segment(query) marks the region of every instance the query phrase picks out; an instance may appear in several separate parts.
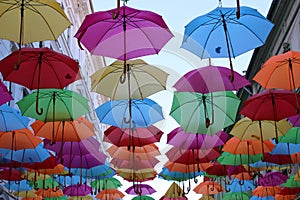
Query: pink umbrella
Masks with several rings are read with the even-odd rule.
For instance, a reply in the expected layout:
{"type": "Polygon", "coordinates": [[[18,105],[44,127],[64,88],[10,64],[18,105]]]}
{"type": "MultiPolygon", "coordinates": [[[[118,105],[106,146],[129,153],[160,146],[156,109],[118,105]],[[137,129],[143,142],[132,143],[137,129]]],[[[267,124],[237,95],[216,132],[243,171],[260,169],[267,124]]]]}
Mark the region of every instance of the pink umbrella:
{"type": "Polygon", "coordinates": [[[156,192],[156,190],[149,185],[145,184],[137,184],[135,185],[130,187],[125,190],[126,193],[128,194],[144,196],[145,195],[150,195],[156,192]]]}
{"type": "Polygon", "coordinates": [[[192,133],[185,132],[181,127],[178,127],[170,132],[167,137],[167,143],[181,149],[210,149],[219,146],[224,145],[228,138],[228,134],[224,131],[220,131],[214,135],[212,135],[192,133]]]}
{"type": "Polygon", "coordinates": [[[10,101],[11,100],[13,100],[13,98],[8,91],[7,87],[4,84],[0,79],[0,105],[1,105],[10,101]]]}
{"type": "Polygon", "coordinates": [[[178,91],[183,92],[190,92],[207,93],[221,91],[234,90],[238,90],[241,88],[251,84],[250,82],[237,72],[234,72],[234,78],[236,79],[231,82],[230,78],[229,78],[232,74],[231,70],[225,67],[217,66],[208,66],[195,69],[187,73],[183,76],[176,82],[174,86],[178,91]]]}
{"type": "Polygon", "coordinates": [[[85,196],[89,194],[91,194],[92,190],[93,189],[89,186],[85,184],[77,184],[75,185],[70,185],[63,189],[63,193],[66,195],[71,196],[85,196]]]}

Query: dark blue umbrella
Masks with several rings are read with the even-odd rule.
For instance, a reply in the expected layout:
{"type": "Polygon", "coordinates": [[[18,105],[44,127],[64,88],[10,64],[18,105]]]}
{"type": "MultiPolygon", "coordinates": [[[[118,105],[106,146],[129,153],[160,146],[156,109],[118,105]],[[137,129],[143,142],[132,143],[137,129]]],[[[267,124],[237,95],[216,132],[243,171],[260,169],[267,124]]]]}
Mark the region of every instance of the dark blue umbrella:
{"type": "Polygon", "coordinates": [[[237,8],[223,7],[217,7],[217,8],[204,15],[198,17],[194,19],[188,24],[186,26],[182,46],[185,49],[195,54],[201,58],[224,58],[229,57],[231,69],[233,74],[233,70],[231,61],[231,57],[235,57],[255,48],[263,45],[274,25],[269,21],[255,9],[248,7],[240,7],[240,18],[237,20],[236,14],[237,8]]]}
{"type": "Polygon", "coordinates": [[[96,109],[96,113],[100,121],[100,122],[121,128],[148,127],[154,123],[164,119],[162,111],[162,107],[154,101],[147,98],[142,100],[138,99],[124,100],[112,100],[105,103],[100,106],[96,109]]]}
{"type": "Polygon", "coordinates": [[[4,104],[0,106],[0,131],[5,132],[12,131],[14,130],[27,128],[28,125],[30,120],[28,119],[30,118],[21,115],[21,112],[15,109],[10,107],[6,104],[4,104]]]}

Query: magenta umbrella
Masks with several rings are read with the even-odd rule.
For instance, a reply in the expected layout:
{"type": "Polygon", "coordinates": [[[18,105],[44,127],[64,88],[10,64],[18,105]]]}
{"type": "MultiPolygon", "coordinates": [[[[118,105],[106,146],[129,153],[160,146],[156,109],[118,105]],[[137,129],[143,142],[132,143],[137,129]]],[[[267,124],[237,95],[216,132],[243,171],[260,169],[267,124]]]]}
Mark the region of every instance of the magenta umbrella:
{"type": "Polygon", "coordinates": [[[85,196],[89,194],[91,194],[92,190],[93,189],[89,186],[85,184],[77,184],[75,185],[70,185],[63,189],[63,193],[66,195],[71,196],[85,196]]]}
{"type": "Polygon", "coordinates": [[[150,195],[156,192],[156,190],[149,185],[145,184],[137,184],[135,185],[130,187],[125,190],[126,193],[128,194],[144,196],[145,195],[150,195]]]}
{"type": "Polygon", "coordinates": [[[191,92],[206,93],[222,91],[235,90],[237,91],[241,88],[251,84],[250,82],[237,72],[233,72],[235,79],[231,82],[230,75],[231,77],[232,73],[230,69],[225,67],[219,66],[206,66],[190,71],[183,76],[176,82],[174,86],[178,91],[183,92],[191,92]]]}
{"type": "Polygon", "coordinates": [[[286,182],[288,178],[286,175],[280,172],[270,172],[268,173],[267,173],[261,177],[259,177],[258,181],[259,185],[264,186],[275,186],[280,185],[286,182]]]}
{"type": "Polygon", "coordinates": [[[0,79],[0,105],[1,105],[10,101],[11,100],[13,100],[13,98],[8,91],[7,87],[4,84],[0,79]]]}
{"type": "Polygon", "coordinates": [[[60,157],[62,158],[56,158],[61,161],[61,165],[62,164],[68,168],[80,168],[89,169],[96,166],[104,164],[106,159],[106,155],[104,153],[100,152],[95,152],[97,153],[92,153],[80,155],[75,155],[65,154],[60,157]]]}
{"type": "Polygon", "coordinates": [[[215,135],[200,134],[194,133],[190,133],[186,132],[180,127],[178,127],[171,131],[167,136],[167,144],[168,144],[172,145],[181,149],[210,149],[219,146],[224,145],[228,138],[228,134],[226,132],[222,131],[217,132],[215,135]]]}
{"type": "Polygon", "coordinates": [[[288,118],[288,119],[293,126],[296,127],[300,127],[300,114],[296,114],[298,115],[295,115],[291,117],[288,118]]]}

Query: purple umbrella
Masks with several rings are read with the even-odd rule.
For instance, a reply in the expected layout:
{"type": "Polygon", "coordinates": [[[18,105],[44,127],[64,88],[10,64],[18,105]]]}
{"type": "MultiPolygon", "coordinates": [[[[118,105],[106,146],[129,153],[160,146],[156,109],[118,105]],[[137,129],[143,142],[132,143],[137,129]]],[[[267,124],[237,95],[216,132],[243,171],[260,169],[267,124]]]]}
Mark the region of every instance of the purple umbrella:
{"type": "Polygon", "coordinates": [[[294,127],[300,127],[300,114],[298,114],[296,115],[288,118],[288,119],[290,122],[294,127]]]}
{"type": "Polygon", "coordinates": [[[91,194],[92,190],[93,189],[89,186],[85,184],[77,184],[75,185],[70,185],[63,189],[63,193],[66,195],[71,196],[85,196],[89,194],[91,194]]]}
{"type": "Polygon", "coordinates": [[[156,192],[156,190],[149,185],[145,184],[137,184],[135,185],[130,187],[125,190],[126,193],[128,194],[144,196],[145,195],[150,195],[156,192]]]}
{"type": "Polygon", "coordinates": [[[61,165],[62,164],[68,168],[80,168],[89,169],[96,166],[101,165],[105,163],[106,156],[104,153],[100,152],[95,152],[97,153],[92,153],[80,155],[72,155],[68,154],[62,155],[62,157],[57,159],[61,161],[61,165]]]}
{"type": "Polygon", "coordinates": [[[178,91],[183,92],[191,92],[206,93],[222,91],[233,90],[238,90],[241,88],[251,84],[250,82],[237,72],[234,72],[234,79],[231,83],[229,76],[231,76],[231,70],[225,67],[217,66],[207,66],[201,68],[195,69],[187,73],[183,76],[176,82],[174,86],[178,91]]]}
{"type": "Polygon", "coordinates": [[[217,132],[216,134],[211,136],[211,135],[202,134],[190,133],[186,132],[180,127],[178,127],[170,132],[167,136],[167,143],[181,149],[210,149],[219,146],[224,145],[228,138],[228,134],[226,132],[222,131],[217,132]]]}
{"type": "Polygon", "coordinates": [[[7,88],[1,80],[0,81],[0,105],[1,105],[10,101],[10,100],[14,100],[13,99],[9,92],[7,88]]]}
{"type": "Polygon", "coordinates": [[[55,152],[58,153],[64,154],[81,155],[92,153],[96,153],[98,152],[100,147],[100,143],[93,137],[89,137],[78,142],[73,141],[59,142],[55,142],[53,145],[50,140],[46,139],[44,139],[45,147],[46,148],[55,152]]]}
{"type": "Polygon", "coordinates": [[[258,179],[258,181],[259,185],[264,186],[275,186],[280,185],[286,182],[288,178],[287,176],[280,172],[271,172],[267,173],[258,179]]]}

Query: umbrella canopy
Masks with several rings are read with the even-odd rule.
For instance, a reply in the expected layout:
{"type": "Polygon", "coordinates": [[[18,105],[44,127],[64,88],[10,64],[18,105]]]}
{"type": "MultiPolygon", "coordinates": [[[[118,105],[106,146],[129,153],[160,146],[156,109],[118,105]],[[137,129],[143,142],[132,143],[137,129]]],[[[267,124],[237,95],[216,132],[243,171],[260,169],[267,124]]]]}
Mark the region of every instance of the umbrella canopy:
{"type": "MultiPolygon", "coordinates": [[[[257,187],[254,184],[253,180],[240,180],[236,178],[232,180],[231,180],[226,184],[225,189],[228,192],[243,192],[255,189],[257,187]]],[[[244,198],[239,198],[242,199],[244,198]]]]}
{"type": "Polygon", "coordinates": [[[57,159],[62,161],[60,163],[69,168],[83,168],[87,169],[100,165],[104,164],[107,157],[104,153],[100,152],[97,152],[93,153],[85,154],[81,155],[65,154],[61,156],[62,157],[57,159]]]}
{"type": "Polygon", "coordinates": [[[298,76],[299,72],[299,68],[300,52],[288,51],[288,52],[281,54],[273,56],[266,61],[261,68],[254,77],[253,79],[257,82],[264,88],[272,89],[273,88],[279,88],[289,90],[293,90],[300,87],[300,77],[298,76]]]}
{"type": "Polygon", "coordinates": [[[102,11],[87,15],[82,24],[75,35],[75,36],[92,54],[116,58],[122,60],[127,60],[146,55],[157,54],[161,49],[173,36],[161,16],[153,12],[134,9],[126,6],[124,6],[119,9],[120,12],[116,19],[113,18],[113,13],[117,13],[118,9],[114,9],[106,11],[102,11]]]}
{"type": "Polygon", "coordinates": [[[39,196],[36,194],[36,190],[30,190],[28,191],[17,191],[13,193],[15,195],[13,196],[28,198],[35,198],[39,196]]]}
{"type": "Polygon", "coordinates": [[[160,161],[154,157],[152,159],[150,155],[149,158],[145,160],[146,159],[141,159],[139,155],[134,154],[126,160],[123,159],[113,158],[110,162],[114,167],[121,168],[129,169],[138,170],[146,168],[154,168],[160,161]]]}
{"type": "MultiPolygon", "coordinates": [[[[78,119],[71,121],[59,121],[47,122],[43,122],[39,120],[35,121],[31,126],[33,128],[35,135],[45,138],[52,141],[59,142],[66,142],[64,141],[74,142],[74,145],[76,145],[75,142],[79,142],[84,140],[92,136],[94,136],[94,126],[90,121],[83,117],[79,117],[78,119]]],[[[62,147],[62,143],[58,143],[55,147],[62,147]]],[[[81,143],[86,143],[86,146],[90,140],[91,142],[91,139],[81,143]]]]}
{"type": "Polygon", "coordinates": [[[188,198],[184,197],[185,195],[182,189],[179,185],[174,182],[173,182],[164,195],[162,199],[166,200],[169,199],[184,200],[188,198]]]}
{"type": "Polygon", "coordinates": [[[4,104],[0,106],[0,131],[6,132],[15,130],[27,128],[28,125],[30,120],[26,117],[21,115],[20,111],[17,110],[8,106],[7,104],[4,104]]]}
{"type": "Polygon", "coordinates": [[[234,93],[230,91],[224,92],[217,92],[204,94],[192,92],[174,92],[173,102],[170,114],[181,126],[186,132],[192,132],[213,135],[222,129],[234,123],[235,121],[237,111],[240,101],[234,93]]]}
{"type": "Polygon", "coordinates": [[[57,182],[52,178],[48,176],[43,175],[39,177],[39,180],[36,180],[30,181],[31,186],[32,186],[36,189],[44,189],[46,190],[50,188],[55,188],[59,186],[59,183],[57,182]],[[47,178],[48,177],[50,178],[47,178]]]}
{"type": "Polygon", "coordinates": [[[91,187],[93,188],[97,188],[101,190],[114,189],[118,188],[122,186],[122,184],[118,179],[114,178],[105,178],[107,179],[93,180],[91,183],[91,187]]]}
{"type": "Polygon", "coordinates": [[[236,19],[236,8],[224,7],[218,7],[206,14],[193,19],[189,24],[185,26],[184,39],[183,37],[182,47],[202,58],[229,58],[232,72],[232,79],[234,75],[230,57],[235,57],[255,48],[263,45],[274,25],[269,21],[255,9],[248,7],[240,7],[240,18],[236,19]],[[240,44],[242,40],[244,44],[240,44]]]}
{"type": "Polygon", "coordinates": [[[47,189],[39,189],[36,193],[39,195],[43,196],[43,198],[59,198],[63,196],[64,196],[63,191],[59,189],[58,190],[54,190],[51,188],[47,189]]]}
{"type": "Polygon", "coordinates": [[[232,83],[229,78],[231,76],[231,72],[228,68],[220,66],[205,66],[188,72],[177,81],[174,86],[178,92],[191,92],[206,93],[222,91],[234,90],[238,90],[241,88],[251,84],[250,82],[237,72],[234,72],[235,79],[232,83]]]}
{"type": "Polygon", "coordinates": [[[259,177],[258,181],[259,185],[264,186],[276,186],[282,184],[286,182],[288,178],[287,176],[280,172],[270,172],[265,174],[261,177],[259,177]]]}
{"type": "Polygon", "coordinates": [[[288,117],[288,119],[293,126],[296,127],[300,127],[300,114],[295,115],[290,117],[288,117]]]}
{"type": "Polygon", "coordinates": [[[5,80],[20,84],[32,90],[34,89],[47,88],[58,88],[63,89],[63,88],[76,80],[80,79],[79,70],[79,63],[70,57],[60,53],[54,51],[46,47],[44,48],[24,48],[15,51],[0,61],[0,70],[5,80]],[[20,51],[21,53],[20,58],[19,55],[20,51]],[[16,70],[16,66],[19,68],[16,70]]]}
{"type": "Polygon", "coordinates": [[[71,175],[73,176],[57,176],[55,180],[61,185],[65,187],[67,185],[75,185],[80,183],[80,181],[85,182],[86,180],[85,178],[75,175],[71,175]]]}
{"type": "Polygon", "coordinates": [[[152,65],[147,64],[145,61],[138,59],[140,60],[130,60],[126,61],[127,69],[127,79],[123,78],[124,69],[123,71],[124,65],[123,61],[116,61],[108,66],[100,69],[91,76],[92,91],[102,94],[114,100],[118,100],[130,98],[137,99],[143,99],[155,93],[166,89],[166,83],[168,74],[162,70],[152,65]],[[120,82],[120,79],[124,79],[124,81],[120,82]]]}
{"type": "Polygon", "coordinates": [[[19,181],[10,181],[9,183],[5,183],[4,186],[5,187],[11,189],[9,190],[18,191],[29,191],[33,189],[30,185],[29,185],[27,180],[23,180],[19,181]]]}
{"type": "Polygon", "coordinates": [[[248,193],[244,192],[230,192],[226,193],[223,197],[222,200],[248,200],[250,199],[250,195],[248,193]]]}
{"type": "Polygon", "coordinates": [[[112,168],[105,164],[103,164],[91,168],[82,170],[82,168],[71,168],[69,169],[70,171],[73,175],[77,175],[82,177],[93,178],[109,178],[115,175],[117,173],[112,168]]]}
{"type": "Polygon", "coordinates": [[[197,177],[198,176],[203,175],[204,172],[200,172],[196,171],[194,174],[194,172],[186,173],[174,171],[170,171],[168,168],[164,167],[163,167],[161,172],[159,173],[159,177],[160,177],[166,180],[183,181],[193,178],[197,177]]]}
{"type": "Polygon", "coordinates": [[[253,195],[256,196],[261,197],[270,196],[274,196],[280,192],[280,188],[277,186],[259,186],[253,190],[253,195]]]}
{"type": "Polygon", "coordinates": [[[180,127],[173,129],[167,136],[167,144],[168,144],[172,145],[181,149],[211,149],[219,146],[224,145],[228,138],[228,134],[224,131],[220,131],[213,135],[199,134],[185,132],[181,127],[180,127]]]}
{"type": "Polygon", "coordinates": [[[111,200],[118,199],[122,199],[125,195],[120,191],[116,189],[110,189],[106,190],[103,190],[98,193],[95,197],[99,199],[107,199],[111,200]]]}
{"type": "Polygon", "coordinates": [[[3,0],[0,4],[0,23],[2,27],[8,27],[0,33],[0,38],[1,38],[17,42],[21,45],[22,44],[41,41],[46,40],[56,40],[59,36],[71,23],[68,19],[59,3],[55,1],[47,0],[32,1],[18,0],[3,0]]]}
{"type": "Polygon", "coordinates": [[[63,193],[66,195],[71,196],[85,196],[91,193],[92,192],[92,188],[89,186],[85,184],[78,184],[74,185],[70,185],[63,189],[63,193]]]}
{"type": "Polygon", "coordinates": [[[37,93],[36,91],[28,95],[19,101],[17,103],[23,115],[31,117],[45,122],[62,121],[70,121],[76,119],[85,114],[89,112],[89,108],[87,99],[82,96],[78,93],[69,90],[53,89],[40,89],[39,94],[38,102],[39,100],[39,105],[43,111],[41,115],[36,112],[36,99],[37,93]]]}
{"type": "Polygon", "coordinates": [[[10,101],[11,100],[13,100],[13,97],[12,97],[4,83],[3,84],[2,80],[0,80],[0,105],[4,104],[10,101]]]}
{"type": "Polygon", "coordinates": [[[196,187],[192,190],[198,194],[202,194],[206,195],[217,194],[223,191],[224,190],[220,184],[216,182],[212,181],[206,181],[202,182],[196,186],[196,187]]]}
{"type": "Polygon", "coordinates": [[[287,155],[300,153],[300,144],[286,143],[279,142],[270,153],[271,154],[287,155]]]}
{"type": "Polygon", "coordinates": [[[245,172],[246,170],[243,166],[227,165],[221,165],[218,161],[214,161],[212,166],[209,166],[206,170],[205,168],[206,175],[223,176],[229,176],[229,177],[233,175],[245,172]]]}
{"type": "Polygon", "coordinates": [[[155,170],[152,168],[147,168],[139,170],[127,169],[121,169],[115,168],[118,175],[124,178],[125,180],[133,182],[141,182],[154,179],[155,178],[157,174],[155,170]]]}
{"type": "Polygon", "coordinates": [[[142,100],[137,99],[127,100],[119,100],[109,101],[101,105],[96,109],[96,113],[100,121],[100,122],[121,128],[147,127],[160,120],[164,119],[162,111],[162,107],[154,101],[147,98],[142,100]]]}
{"type": "Polygon", "coordinates": [[[143,128],[139,128],[131,129],[130,128],[122,129],[114,126],[110,126],[106,131],[104,131],[105,136],[104,137],[104,141],[108,142],[120,147],[123,146],[128,146],[128,145],[132,146],[136,146],[140,147],[149,144],[157,142],[159,142],[163,134],[163,132],[154,126],[151,126],[143,128]]]}
{"type": "Polygon", "coordinates": [[[288,122],[284,119],[277,122],[276,123],[276,127],[274,121],[265,120],[257,121],[253,121],[246,117],[236,122],[234,126],[230,132],[231,135],[233,135],[241,140],[259,140],[263,141],[277,137],[276,136],[276,129],[277,131],[278,136],[282,136],[285,135],[288,130],[292,127],[289,122],[288,122]]]}
{"type": "Polygon", "coordinates": [[[202,197],[198,200],[216,200],[214,198],[208,195],[202,195],[202,197]]]}
{"type": "Polygon", "coordinates": [[[293,128],[289,129],[283,137],[280,137],[279,142],[285,143],[300,144],[300,128],[298,127],[291,127],[293,128]]]}
{"type": "Polygon", "coordinates": [[[291,188],[299,188],[300,186],[300,181],[295,180],[295,176],[290,176],[285,183],[281,184],[282,187],[291,188]]]}
{"type": "Polygon", "coordinates": [[[134,197],[130,200],[155,200],[155,199],[149,196],[137,196],[135,197],[134,197]]]}
{"type": "Polygon", "coordinates": [[[220,164],[227,165],[237,165],[248,164],[256,162],[260,160],[262,160],[263,156],[262,154],[251,155],[245,154],[232,154],[227,152],[223,152],[219,158],[217,159],[220,164]]]}
{"type": "Polygon", "coordinates": [[[86,195],[88,196],[79,196],[69,197],[68,200],[93,200],[93,198],[94,197],[90,196],[86,195]]]}
{"type": "Polygon", "coordinates": [[[125,190],[125,191],[127,194],[136,195],[144,196],[145,195],[150,195],[156,192],[156,190],[149,185],[145,184],[137,184],[135,185],[130,187],[125,190]]]}
{"type": "Polygon", "coordinates": [[[264,197],[257,196],[253,196],[249,199],[252,200],[275,200],[274,196],[262,196],[264,197]]]}

